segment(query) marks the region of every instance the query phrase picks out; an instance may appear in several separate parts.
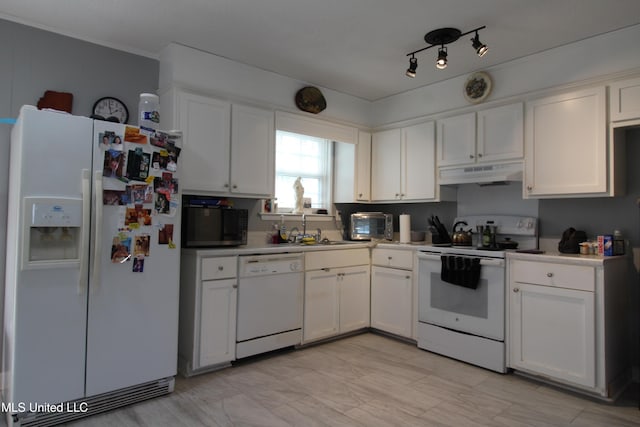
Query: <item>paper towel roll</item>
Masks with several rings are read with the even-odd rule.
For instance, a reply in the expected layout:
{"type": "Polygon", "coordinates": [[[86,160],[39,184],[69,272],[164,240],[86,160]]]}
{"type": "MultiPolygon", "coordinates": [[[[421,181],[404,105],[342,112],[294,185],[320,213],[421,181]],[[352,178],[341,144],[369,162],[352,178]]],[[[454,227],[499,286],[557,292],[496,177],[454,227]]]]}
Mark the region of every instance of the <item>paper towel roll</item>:
{"type": "Polygon", "coordinates": [[[400,214],[399,217],[399,221],[400,243],[409,243],[410,241],[411,224],[410,223],[410,215],[406,214],[400,214]]]}

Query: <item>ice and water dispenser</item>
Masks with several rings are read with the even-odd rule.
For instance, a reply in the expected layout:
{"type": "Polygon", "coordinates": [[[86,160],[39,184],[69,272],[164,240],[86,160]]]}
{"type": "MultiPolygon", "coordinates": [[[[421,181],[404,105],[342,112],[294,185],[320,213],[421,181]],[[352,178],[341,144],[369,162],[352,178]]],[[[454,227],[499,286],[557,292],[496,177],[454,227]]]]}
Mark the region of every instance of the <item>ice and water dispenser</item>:
{"type": "Polygon", "coordinates": [[[66,267],[79,262],[83,219],[82,211],[83,203],[82,199],[38,198],[29,197],[24,199],[25,205],[25,213],[29,216],[25,220],[25,240],[23,244],[23,268],[54,267],[66,267]]]}

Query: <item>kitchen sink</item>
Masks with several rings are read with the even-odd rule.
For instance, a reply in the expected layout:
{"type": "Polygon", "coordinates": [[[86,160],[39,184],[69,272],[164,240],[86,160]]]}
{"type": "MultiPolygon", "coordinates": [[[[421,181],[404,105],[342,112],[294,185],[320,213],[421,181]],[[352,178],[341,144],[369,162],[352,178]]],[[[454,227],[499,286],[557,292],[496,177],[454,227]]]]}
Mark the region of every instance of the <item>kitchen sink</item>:
{"type": "Polygon", "coordinates": [[[355,242],[349,241],[338,241],[324,240],[319,242],[318,242],[315,244],[324,245],[339,245],[352,244],[355,242]]]}

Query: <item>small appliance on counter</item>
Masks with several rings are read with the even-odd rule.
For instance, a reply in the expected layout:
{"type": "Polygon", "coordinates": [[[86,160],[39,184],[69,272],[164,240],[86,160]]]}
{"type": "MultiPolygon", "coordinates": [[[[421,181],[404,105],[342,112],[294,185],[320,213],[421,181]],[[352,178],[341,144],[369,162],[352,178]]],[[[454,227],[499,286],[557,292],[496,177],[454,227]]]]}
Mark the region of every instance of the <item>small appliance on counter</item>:
{"type": "Polygon", "coordinates": [[[393,215],[380,212],[357,212],[350,215],[349,234],[348,238],[351,240],[365,240],[380,239],[393,240],[393,215]]]}
{"type": "Polygon", "coordinates": [[[247,245],[248,209],[235,209],[227,205],[224,200],[209,197],[197,196],[184,196],[183,201],[182,224],[182,248],[207,248],[247,245]]]}

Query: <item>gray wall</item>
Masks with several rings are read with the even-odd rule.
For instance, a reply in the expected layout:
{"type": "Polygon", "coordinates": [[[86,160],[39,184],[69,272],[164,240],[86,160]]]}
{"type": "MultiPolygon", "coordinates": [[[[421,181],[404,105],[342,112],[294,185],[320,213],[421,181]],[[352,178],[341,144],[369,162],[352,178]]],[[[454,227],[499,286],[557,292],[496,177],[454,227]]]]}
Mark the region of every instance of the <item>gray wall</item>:
{"type": "MultiPolygon", "coordinates": [[[[0,64],[0,118],[15,118],[23,104],[35,105],[46,90],[69,92],[74,95],[72,114],[89,116],[95,100],[103,96],[115,96],[127,104],[134,124],[137,113],[139,94],[143,92],[155,92],[158,83],[159,67],[158,61],[58,35],[0,19],[0,38],[2,45],[0,64]]],[[[4,153],[0,158],[0,242],[0,309],[4,298],[4,272],[8,168],[11,126],[0,124],[0,150],[4,153]]],[[[0,327],[4,317],[2,309],[0,313],[0,327]]]]}
{"type": "Polygon", "coordinates": [[[626,131],[627,192],[625,196],[610,198],[552,199],[541,200],[539,206],[540,228],[541,234],[545,237],[560,236],[563,230],[571,226],[585,231],[590,238],[602,234],[612,234],[615,229],[619,229],[625,238],[631,241],[632,247],[640,247],[640,209],[636,203],[640,196],[640,152],[640,128],[626,131]]]}

